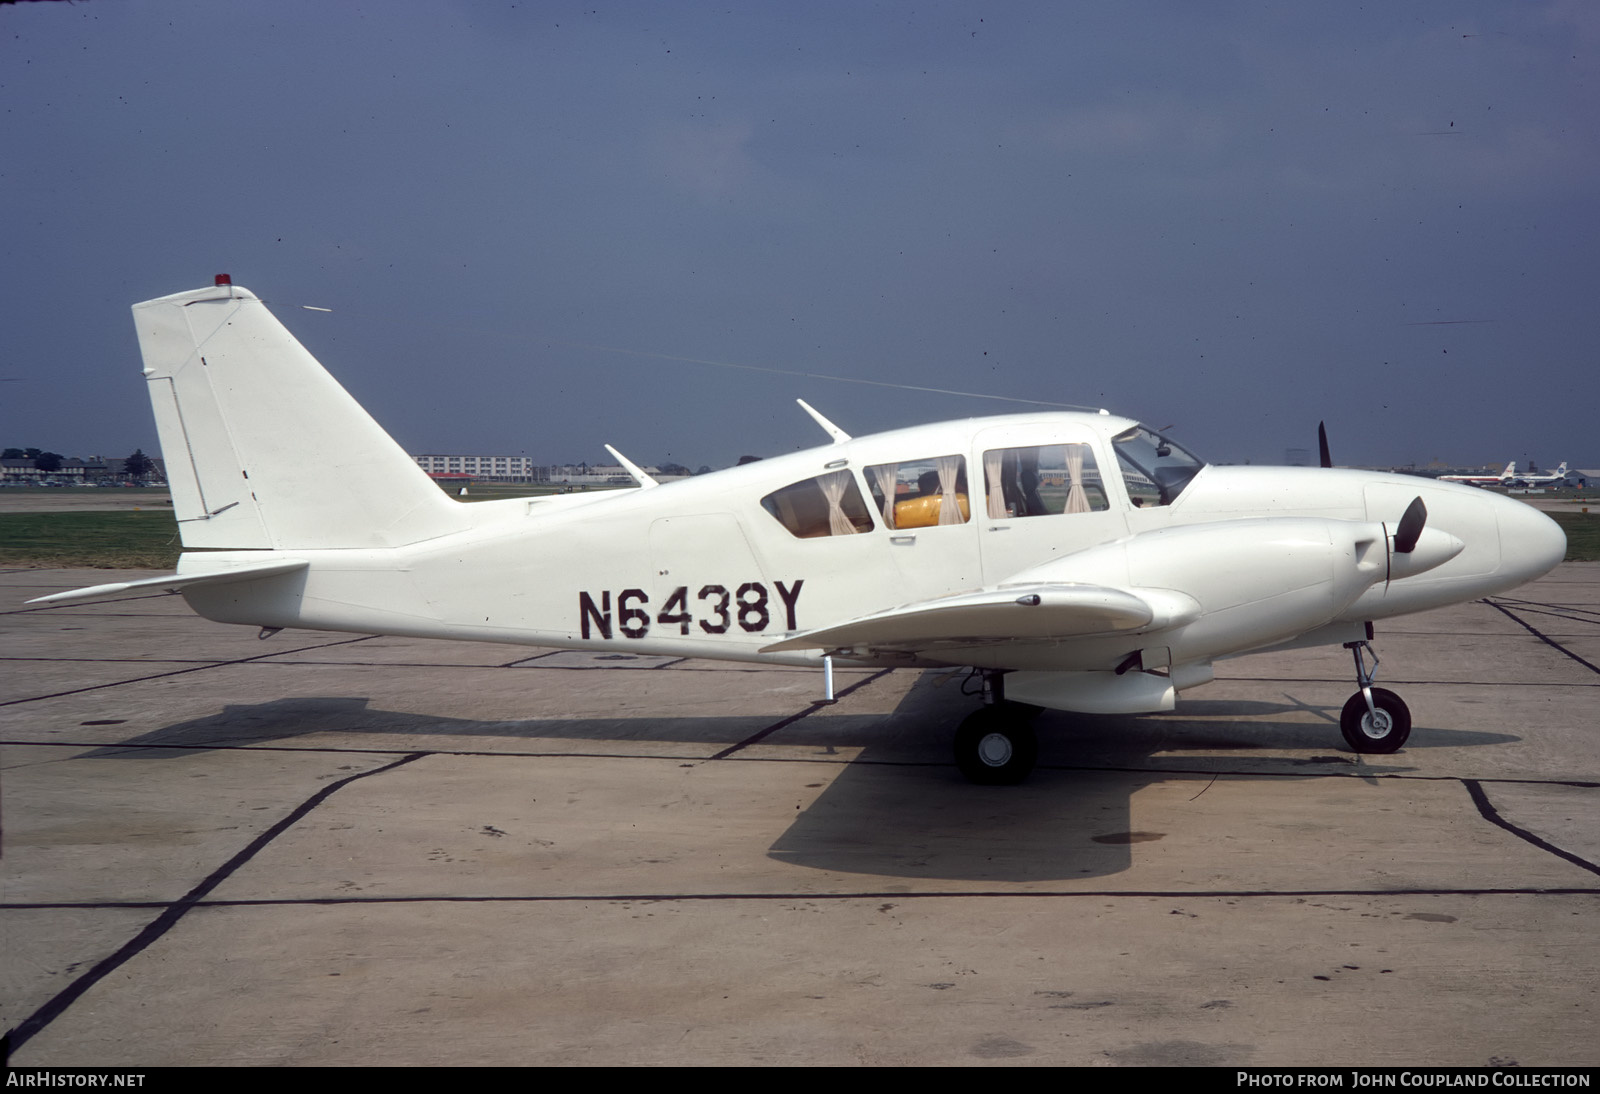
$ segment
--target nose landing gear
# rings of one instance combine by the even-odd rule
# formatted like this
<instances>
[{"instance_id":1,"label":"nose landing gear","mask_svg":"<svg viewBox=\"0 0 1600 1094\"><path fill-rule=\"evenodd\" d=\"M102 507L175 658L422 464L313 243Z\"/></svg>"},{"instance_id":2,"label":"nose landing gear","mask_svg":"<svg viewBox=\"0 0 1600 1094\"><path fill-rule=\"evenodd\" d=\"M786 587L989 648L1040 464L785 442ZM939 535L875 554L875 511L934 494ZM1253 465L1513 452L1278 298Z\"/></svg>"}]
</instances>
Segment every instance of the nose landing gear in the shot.
<instances>
[{"instance_id":1,"label":"nose landing gear","mask_svg":"<svg viewBox=\"0 0 1600 1094\"><path fill-rule=\"evenodd\" d=\"M1352 651L1360 690L1351 696L1344 706L1340 719L1341 732L1348 744L1358 753L1373 754L1391 754L1402 748L1408 739L1411 729L1411 717L1407 705L1394 692L1372 686L1378 659L1367 641L1344 643ZM1364 658L1371 655L1372 667L1368 668Z\"/></svg>"}]
</instances>

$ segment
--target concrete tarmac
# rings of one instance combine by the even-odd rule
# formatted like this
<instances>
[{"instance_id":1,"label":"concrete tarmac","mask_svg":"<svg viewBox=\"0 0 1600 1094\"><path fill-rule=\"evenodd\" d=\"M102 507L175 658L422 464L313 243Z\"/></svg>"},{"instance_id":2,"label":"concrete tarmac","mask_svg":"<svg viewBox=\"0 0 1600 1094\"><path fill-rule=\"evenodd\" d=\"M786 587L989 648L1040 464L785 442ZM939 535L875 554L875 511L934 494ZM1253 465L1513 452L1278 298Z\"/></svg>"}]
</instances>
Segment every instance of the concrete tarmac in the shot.
<instances>
[{"instance_id":1,"label":"concrete tarmac","mask_svg":"<svg viewBox=\"0 0 1600 1094\"><path fill-rule=\"evenodd\" d=\"M165 488L70 488L22 489L11 488L0 490L0 513L50 513L68 511L86 512L97 511L173 510L170 495Z\"/></svg>"},{"instance_id":2,"label":"concrete tarmac","mask_svg":"<svg viewBox=\"0 0 1600 1094\"><path fill-rule=\"evenodd\" d=\"M838 703L820 705L820 673L699 661L289 631L268 638L195 618L177 596L133 596L94 605L23 608L28 597L118 578L107 571L15 570L0 574L0 759L4 837L0 1006L14 1065L409 1064L1597 1065L1600 967L1600 563L1569 563L1513 594L1379 625L1380 682L1408 699L1417 725L1404 752L1358 758L1340 739L1336 718L1353 685L1349 654L1335 647L1236 660L1166 716L1041 718L1041 767L1024 787L968 786L948 758L952 730L973 705L956 674L840 671Z\"/></svg>"}]
</instances>

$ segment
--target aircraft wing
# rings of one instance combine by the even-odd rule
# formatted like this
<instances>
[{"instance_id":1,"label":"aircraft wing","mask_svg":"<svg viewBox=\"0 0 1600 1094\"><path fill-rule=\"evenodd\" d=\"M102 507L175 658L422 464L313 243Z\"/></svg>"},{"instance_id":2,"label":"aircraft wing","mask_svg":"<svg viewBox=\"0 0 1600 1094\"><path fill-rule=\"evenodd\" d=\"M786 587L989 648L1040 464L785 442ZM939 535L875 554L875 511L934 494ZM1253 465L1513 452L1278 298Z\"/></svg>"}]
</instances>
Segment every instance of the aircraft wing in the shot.
<instances>
[{"instance_id":1,"label":"aircraft wing","mask_svg":"<svg viewBox=\"0 0 1600 1094\"><path fill-rule=\"evenodd\" d=\"M1188 595L1165 589L1128 589L1076 583L1037 583L945 597L895 608L816 630L804 632L765 647L761 652L856 647L918 651L942 643L1058 639L1176 626L1199 617L1201 605Z\"/></svg>"},{"instance_id":2,"label":"aircraft wing","mask_svg":"<svg viewBox=\"0 0 1600 1094\"><path fill-rule=\"evenodd\" d=\"M118 582L77 589L35 598L25 603L32 604L74 602L133 591L161 590L174 592L188 587L223 584L274 576L304 569L310 564L306 561L290 559L190 575L174 574L126 582Z\"/></svg>"}]
</instances>

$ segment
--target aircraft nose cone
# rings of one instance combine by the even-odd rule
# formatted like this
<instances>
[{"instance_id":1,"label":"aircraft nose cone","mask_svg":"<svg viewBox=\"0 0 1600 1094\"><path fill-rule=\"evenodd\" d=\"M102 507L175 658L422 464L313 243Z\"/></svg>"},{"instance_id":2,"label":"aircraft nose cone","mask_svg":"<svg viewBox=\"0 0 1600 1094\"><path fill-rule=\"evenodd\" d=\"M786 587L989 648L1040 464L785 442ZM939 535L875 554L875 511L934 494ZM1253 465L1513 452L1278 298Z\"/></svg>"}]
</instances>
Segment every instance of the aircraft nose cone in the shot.
<instances>
[{"instance_id":1,"label":"aircraft nose cone","mask_svg":"<svg viewBox=\"0 0 1600 1094\"><path fill-rule=\"evenodd\" d=\"M1563 560L1567 549L1566 537L1560 526L1546 514L1523 502L1507 498L1496 512L1501 544L1502 569L1517 576L1522 580L1530 580L1546 573Z\"/></svg>"}]
</instances>

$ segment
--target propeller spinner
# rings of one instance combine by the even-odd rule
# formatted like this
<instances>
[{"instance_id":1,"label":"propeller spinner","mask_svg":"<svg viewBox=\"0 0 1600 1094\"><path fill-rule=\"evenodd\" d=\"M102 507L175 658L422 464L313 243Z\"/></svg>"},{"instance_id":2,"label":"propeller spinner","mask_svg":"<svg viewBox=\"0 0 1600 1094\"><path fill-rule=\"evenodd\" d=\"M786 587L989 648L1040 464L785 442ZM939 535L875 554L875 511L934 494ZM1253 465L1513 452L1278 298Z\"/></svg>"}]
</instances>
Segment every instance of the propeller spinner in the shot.
<instances>
[{"instance_id":1,"label":"propeller spinner","mask_svg":"<svg viewBox=\"0 0 1600 1094\"><path fill-rule=\"evenodd\" d=\"M1422 498L1418 496L1409 504L1389 539L1388 580L1412 576L1432 569L1449 561L1466 548L1462 540L1444 531L1426 528L1427 510Z\"/></svg>"}]
</instances>

